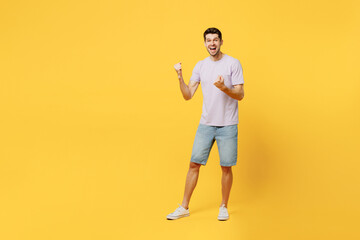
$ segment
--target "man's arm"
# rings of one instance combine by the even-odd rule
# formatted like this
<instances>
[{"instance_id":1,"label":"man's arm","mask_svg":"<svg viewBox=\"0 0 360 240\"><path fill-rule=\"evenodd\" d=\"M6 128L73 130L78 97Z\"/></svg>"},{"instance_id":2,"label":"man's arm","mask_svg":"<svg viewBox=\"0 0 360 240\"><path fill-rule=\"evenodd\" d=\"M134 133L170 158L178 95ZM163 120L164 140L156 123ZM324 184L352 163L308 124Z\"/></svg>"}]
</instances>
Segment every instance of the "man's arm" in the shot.
<instances>
[{"instance_id":1,"label":"man's arm","mask_svg":"<svg viewBox=\"0 0 360 240\"><path fill-rule=\"evenodd\" d=\"M234 85L231 89L225 86L223 77L221 76L219 76L217 80L214 84L218 88L229 96L239 101L241 101L244 97L244 89L243 84Z\"/></svg>"},{"instance_id":2,"label":"man's arm","mask_svg":"<svg viewBox=\"0 0 360 240\"><path fill-rule=\"evenodd\" d=\"M240 85L234 85L234 88L230 89L225 86L225 89L223 90L221 90L229 96L239 101L241 101L244 97L244 89L243 84L238 84Z\"/></svg>"},{"instance_id":3,"label":"man's arm","mask_svg":"<svg viewBox=\"0 0 360 240\"><path fill-rule=\"evenodd\" d=\"M191 81L190 80L188 85L185 84L185 83L182 77L179 79L180 87L181 91L185 100L190 100L193 96L198 88L199 82Z\"/></svg>"},{"instance_id":4,"label":"man's arm","mask_svg":"<svg viewBox=\"0 0 360 240\"><path fill-rule=\"evenodd\" d=\"M179 63L175 65L175 69L178 75L179 82L180 86L180 89L185 100L190 100L193 96L198 88L199 82L191 81L190 80L188 85L185 84L185 83L182 76L182 71L180 63Z\"/></svg>"}]
</instances>

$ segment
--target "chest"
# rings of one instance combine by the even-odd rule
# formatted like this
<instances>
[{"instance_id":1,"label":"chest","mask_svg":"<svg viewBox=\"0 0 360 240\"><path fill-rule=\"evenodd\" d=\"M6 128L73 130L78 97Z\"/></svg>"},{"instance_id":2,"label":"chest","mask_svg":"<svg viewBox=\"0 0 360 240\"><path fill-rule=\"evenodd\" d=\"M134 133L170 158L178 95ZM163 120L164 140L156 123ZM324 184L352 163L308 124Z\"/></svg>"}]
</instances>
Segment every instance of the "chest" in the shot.
<instances>
[{"instance_id":1,"label":"chest","mask_svg":"<svg viewBox=\"0 0 360 240\"><path fill-rule=\"evenodd\" d=\"M212 64L214 65L209 65L205 67L203 67L200 71L200 77L202 86L212 86L215 81L216 81L219 75L223 76L225 85L230 88L232 87L231 76L232 75L230 66L229 65L221 64Z\"/></svg>"}]
</instances>

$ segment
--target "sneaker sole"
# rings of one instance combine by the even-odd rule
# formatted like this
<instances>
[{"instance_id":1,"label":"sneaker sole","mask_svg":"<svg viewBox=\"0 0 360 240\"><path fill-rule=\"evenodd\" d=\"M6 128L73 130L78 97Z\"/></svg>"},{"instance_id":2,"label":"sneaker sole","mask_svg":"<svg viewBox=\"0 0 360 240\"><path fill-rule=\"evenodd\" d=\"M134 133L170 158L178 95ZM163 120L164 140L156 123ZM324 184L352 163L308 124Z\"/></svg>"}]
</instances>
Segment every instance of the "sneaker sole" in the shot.
<instances>
[{"instance_id":1,"label":"sneaker sole","mask_svg":"<svg viewBox=\"0 0 360 240\"><path fill-rule=\"evenodd\" d=\"M218 218L219 221L225 221L229 219L229 217L225 218Z\"/></svg>"},{"instance_id":2,"label":"sneaker sole","mask_svg":"<svg viewBox=\"0 0 360 240\"><path fill-rule=\"evenodd\" d=\"M184 214L186 215L182 215L177 217L167 217L167 220L175 220L183 217L187 217L190 215L188 214Z\"/></svg>"}]
</instances>

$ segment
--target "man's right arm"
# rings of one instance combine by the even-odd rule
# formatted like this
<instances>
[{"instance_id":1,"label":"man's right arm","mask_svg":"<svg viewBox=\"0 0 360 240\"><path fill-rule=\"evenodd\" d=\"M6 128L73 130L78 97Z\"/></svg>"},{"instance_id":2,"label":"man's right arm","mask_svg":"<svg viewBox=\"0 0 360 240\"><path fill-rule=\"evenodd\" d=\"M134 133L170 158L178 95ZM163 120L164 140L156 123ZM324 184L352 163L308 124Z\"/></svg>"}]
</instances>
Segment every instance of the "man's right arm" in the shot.
<instances>
[{"instance_id":1,"label":"man's right arm","mask_svg":"<svg viewBox=\"0 0 360 240\"><path fill-rule=\"evenodd\" d=\"M183 96L185 100L190 100L193 96L198 88L199 82L191 81L190 80L188 85L185 84L185 83L182 77L179 79L180 87L181 91Z\"/></svg>"},{"instance_id":2,"label":"man's right arm","mask_svg":"<svg viewBox=\"0 0 360 240\"><path fill-rule=\"evenodd\" d=\"M177 72L180 86L180 89L185 100L190 100L193 96L198 88L199 82L192 81L190 80L188 85L186 85L183 79L182 75L182 71L181 67L178 67L178 69L175 68L176 72Z\"/></svg>"}]
</instances>

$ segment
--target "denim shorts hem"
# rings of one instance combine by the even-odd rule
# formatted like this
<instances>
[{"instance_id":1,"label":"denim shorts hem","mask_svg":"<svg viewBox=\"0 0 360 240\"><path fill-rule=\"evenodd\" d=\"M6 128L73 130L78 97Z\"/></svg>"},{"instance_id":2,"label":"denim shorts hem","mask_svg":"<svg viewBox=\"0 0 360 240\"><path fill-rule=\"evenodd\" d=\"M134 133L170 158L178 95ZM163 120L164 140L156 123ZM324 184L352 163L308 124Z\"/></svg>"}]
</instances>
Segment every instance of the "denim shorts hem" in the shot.
<instances>
[{"instance_id":1,"label":"denim shorts hem","mask_svg":"<svg viewBox=\"0 0 360 240\"><path fill-rule=\"evenodd\" d=\"M190 160L190 162L191 162L203 165L204 167L206 165L206 161L205 163L203 162L196 161L194 160Z\"/></svg>"},{"instance_id":2,"label":"denim shorts hem","mask_svg":"<svg viewBox=\"0 0 360 240\"><path fill-rule=\"evenodd\" d=\"M220 166L227 167L235 166L236 164L237 163L229 164L225 164L225 165L220 163Z\"/></svg>"}]
</instances>

